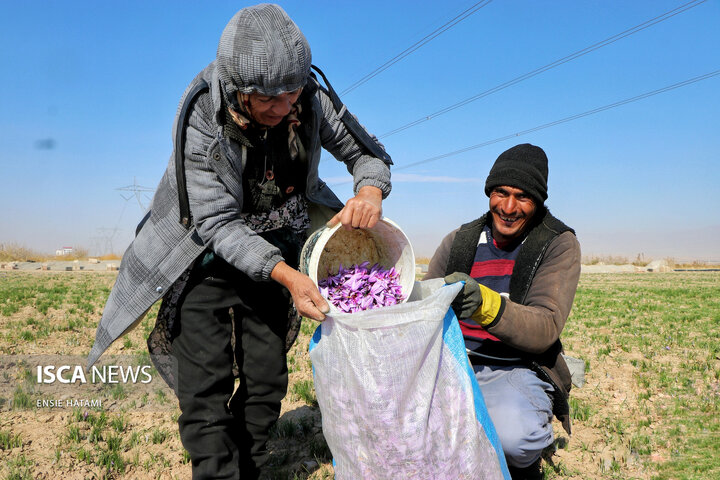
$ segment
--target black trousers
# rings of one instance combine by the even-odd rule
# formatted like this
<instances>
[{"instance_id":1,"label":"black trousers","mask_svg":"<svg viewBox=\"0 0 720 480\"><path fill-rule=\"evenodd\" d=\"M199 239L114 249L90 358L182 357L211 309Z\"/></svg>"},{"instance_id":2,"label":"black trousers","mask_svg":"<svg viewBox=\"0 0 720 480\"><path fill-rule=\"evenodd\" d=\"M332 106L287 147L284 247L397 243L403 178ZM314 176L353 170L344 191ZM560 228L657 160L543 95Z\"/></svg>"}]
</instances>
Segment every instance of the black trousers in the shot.
<instances>
[{"instance_id":1,"label":"black trousers","mask_svg":"<svg viewBox=\"0 0 720 480\"><path fill-rule=\"evenodd\" d=\"M277 420L288 383L288 376L284 346L288 320L289 292L276 282L256 282L216 257L206 266L198 265L193 270L181 304L172 349L178 363L178 398L182 414L178 419L181 441L191 456L193 479L253 479L258 477L260 467L269 460L266 445L270 428ZM239 384L236 389L232 370L234 358L239 368ZM230 312L232 307L235 329L235 352L230 344L233 328Z\"/></svg>"}]
</instances>

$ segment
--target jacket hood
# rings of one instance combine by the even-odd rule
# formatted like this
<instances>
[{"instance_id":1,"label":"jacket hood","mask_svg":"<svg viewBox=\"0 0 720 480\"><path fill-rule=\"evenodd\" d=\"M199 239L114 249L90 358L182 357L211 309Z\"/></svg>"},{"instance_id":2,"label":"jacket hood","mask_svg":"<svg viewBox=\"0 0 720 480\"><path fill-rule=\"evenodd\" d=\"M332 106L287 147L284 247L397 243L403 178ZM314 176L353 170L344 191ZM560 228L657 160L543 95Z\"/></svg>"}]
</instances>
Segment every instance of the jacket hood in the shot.
<instances>
[{"instance_id":1,"label":"jacket hood","mask_svg":"<svg viewBox=\"0 0 720 480\"><path fill-rule=\"evenodd\" d=\"M216 57L219 77L227 101L235 105L236 92L251 93L273 96L292 91L304 86L310 73L311 61L311 53L309 45L304 35L281 7L271 4L262 4L241 9L228 23L221 36Z\"/></svg>"}]
</instances>

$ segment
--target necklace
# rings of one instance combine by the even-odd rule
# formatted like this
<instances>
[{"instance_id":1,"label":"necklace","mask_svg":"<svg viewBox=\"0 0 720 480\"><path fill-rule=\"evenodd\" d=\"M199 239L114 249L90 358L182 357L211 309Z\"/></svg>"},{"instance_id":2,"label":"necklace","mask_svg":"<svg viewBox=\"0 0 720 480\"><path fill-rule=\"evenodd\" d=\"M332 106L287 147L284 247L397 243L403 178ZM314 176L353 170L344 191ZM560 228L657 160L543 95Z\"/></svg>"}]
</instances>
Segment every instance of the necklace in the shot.
<instances>
[{"instance_id":1,"label":"necklace","mask_svg":"<svg viewBox=\"0 0 720 480\"><path fill-rule=\"evenodd\" d=\"M268 182L274 180L274 166L271 162L270 168L268 168L267 135L267 130L264 130L263 134L259 137L262 143L264 159L263 170L264 174L260 181L258 185L262 187Z\"/></svg>"}]
</instances>

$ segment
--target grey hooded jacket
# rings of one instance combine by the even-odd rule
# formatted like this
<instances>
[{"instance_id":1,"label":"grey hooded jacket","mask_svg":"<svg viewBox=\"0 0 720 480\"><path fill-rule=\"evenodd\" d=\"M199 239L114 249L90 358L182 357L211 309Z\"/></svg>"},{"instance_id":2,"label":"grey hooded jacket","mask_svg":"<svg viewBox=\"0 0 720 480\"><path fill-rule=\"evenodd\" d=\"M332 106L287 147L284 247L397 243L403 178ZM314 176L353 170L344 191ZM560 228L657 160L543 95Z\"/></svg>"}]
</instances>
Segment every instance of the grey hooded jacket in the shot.
<instances>
[{"instance_id":1,"label":"grey hooded jacket","mask_svg":"<svg viewBox=\"0 0 720 480\"><path fill-rule=\"evenodd\" d=\"M174 152L152 200L149 216L124 254L117 280L110 294L96 332L95 342L88 356L88 366L92 365L114 341L137 324L152 305L164 296L174 282L205 249L209 248L226 261L256 281L270 281L270 273L282 257L279 250L252 231L239 216L243 205L242 168L246 147L223 136L222 119L228 92L242 87L228 87L222 76L227 67L219 68L224 62L237 61L238 55L227 55L223 48L237 48L242 42L222 44L227 35L236 35L240 26L250 33L247 17L259 17L252 27L260 31L266 28L287 32L276 37L264 35L270 52L259 51L250 56L256 60L271 53L275 60L297 55L298 50L306 50L307 58L296 64L286 62L286 69L298 64L309 72L310 52L303 37L288 42L288 34L294 31L292 22L278 6L262 5L241 10L231 21L223 33L217 59L202 71L187 88L179 105L199 80L205 80L211 89L197 98L188 117L184 153L188 195L193 223L186 229L179 221L179 207ZM319 87L311 99L312 119L311 134L303 140L307 155L308 169L305 193L310 205L310 213L324 209L339 210L344 205L318 176L321 148L325 148L337 159L344 162L354 179L354 192L367 185L380 188L385 198L390 192L390 171L385 162L370 155L346 129L328 95ZM245 81L251 85L270 85L267 76L279 76L292 83L292 75L284 75L275 68L268 68L268 62L243 60L239 63L246 69ZM295 90L289 83L289 89L276 88L275 92ZM258 49L261 42L254 42L250 48ZM178 127L176 118L173 133L174 139Z\"/></svg>"}]
</instances>

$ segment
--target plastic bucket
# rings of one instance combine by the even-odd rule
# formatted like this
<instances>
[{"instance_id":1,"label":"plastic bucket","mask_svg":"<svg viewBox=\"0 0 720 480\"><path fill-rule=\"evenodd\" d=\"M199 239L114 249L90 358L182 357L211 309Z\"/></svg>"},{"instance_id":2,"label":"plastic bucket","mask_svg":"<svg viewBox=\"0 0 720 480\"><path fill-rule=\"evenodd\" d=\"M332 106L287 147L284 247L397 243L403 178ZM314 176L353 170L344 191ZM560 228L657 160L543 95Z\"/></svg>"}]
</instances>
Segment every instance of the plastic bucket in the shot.
<instances>
[{"instance_id":1,"label":"plastic bucket","mask_svg":"<svg viewBox=\"0 0 720 480\"><path fill-rule=\"evenodd\" d=\"M399 226L384 216L372 229L359 229L345 230L339 223L331 228L323 227L312 233L304 245L301 253L299 270L310 277L316 285L327 277L338 273L340 264L347 267L368 261L371 265L377 263L386 268L394 267L399 275L399 282L402 288L403 302L410 296L415 282L415 256L409 240ZM339 312L331 303L331 312Z\"/></svg>"}]
</instances>

